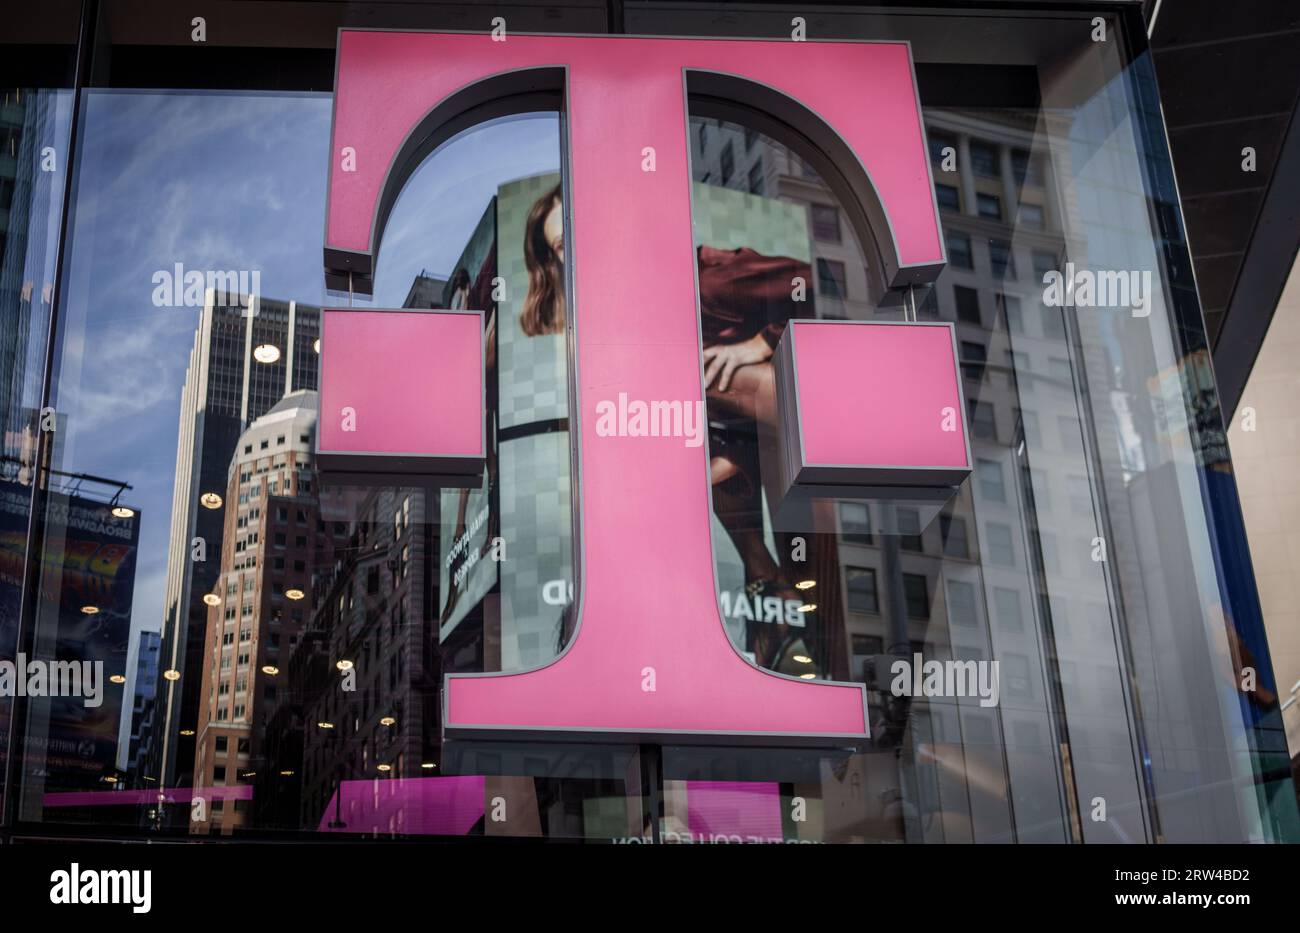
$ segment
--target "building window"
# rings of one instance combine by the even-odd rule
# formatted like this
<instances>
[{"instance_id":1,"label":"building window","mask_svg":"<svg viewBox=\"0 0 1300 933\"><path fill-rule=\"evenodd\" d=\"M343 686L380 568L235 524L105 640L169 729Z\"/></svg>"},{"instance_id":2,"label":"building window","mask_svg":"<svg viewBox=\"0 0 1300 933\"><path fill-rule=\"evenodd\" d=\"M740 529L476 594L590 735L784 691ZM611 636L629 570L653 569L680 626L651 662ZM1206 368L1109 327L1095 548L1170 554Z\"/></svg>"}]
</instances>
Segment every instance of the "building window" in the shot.
<instances>
[{"instance_id":1,"label":"building window","mask_svg":"<svg viewBox=\"0 0 1300 933\"><path fill-rule=\"evenodd\" d=\"M930 133L928 139L930 157L933 163L942 163L945 155L945 149L951 149L955 152L957 147L954 139L946 134Z\"/></svg>"},{"instance_id":2,"label":"building window","mask_svg":"<svg viewBox=\"0 0 1300 933\"><path fill-rule=\"evenodd\" d=\"M720 169L722 186L726 186L729 182L734 172L734 154L733 147L729 139L721 152L720 161Z\"/></svg>"},{"instance_id":3,"label":"building window","mask_svg":"<svg viewBox=\"0 0 1300 933\"><path fill-rule=\"evenodd\" d=\"M748 173L748 188L750 194L762 196L764 188L764 180L761 163L755 162L751 167Z\"/></svg>"},{"instance_id":4,"label":"building window","mask_svg":"<svg viewBox=\"0 0 1300 933\"><path fill-rule=\"evenodd\" d=\"M923 550L919 514L916 509L900 508L897 511L897 528L900 539L900 547L904 550L919 552Z\"/></svg>"},{"instance_id":5,"label":"building window","mask_svg":"<svg viewBox=\"0 0 1300 933\"><path fill-rule=\"evenodd\" d=\"M998 587L994 589L994 603L997 614L999 627L1014 632L1024 631L1024 625L1020 597L1018 592L1011 589Z\"/></svg>"},{"instance_id":6,"label":"building window","mask_svg":"<svg viewBox=\"0 0 1300 933\"><path fill-rule=\"evenodd\" d=\"M954 186L942 184L936 184L935 188L938 204L941 210L943 210L956 213L960 211L960 198L958 188Z\"/></svg>"},{"instance_id":7,"label":"building window","mask_svg":"<svg viewBox=\"0 0 1300 933\"><path fill-rule=\"evenodd\" d=\"M1015 566L1015 556L1011 529L1007 525L989 521L986 525L986 537L987 550L990 560L995 564L1008 567Z\"/></svg>"},{"instance_id":8,"label":"building window","mask_svg":"<svg viewBox=\"0 0 1300 933\"><path fill-rule=\"evenodd\" d=\"M975 589L970 583L950 579L947 583L948 603L948 615L952 624L971 627L978 625L978 614Z\"/></svg>"},{"instance_id":9,"label":"building window","mask_svg":"<svg viewBox=\"0 0 1300 933\"><path fill-rule=\"evenodd\" d=\"M1003 292L998 292L996 298L998 309L1005 315L1008 331L1013 334L1022 334L1024 331L1020 300L1017 296L1008 295Z\"/></svg>"},{"instance_id":10,"label":"building window","mask_svg":"<svg viewBox=\"0 0 1300 933\"><path fill-rule=\"evenodd\" d=\"M883 639L877 636L858 634L851 634L852 654L870 656L882 653L884 646Z\"/></svg>"},{"instance_id":11,"label":"building window","mask_svg":"<svg viewBox=\"0 0 1300 933\"><path fill-rule=\"evenodd\" d=\"M1039 186L1043 186L1043 176L1040 160L1024 150L1012 150L1011 161L1013 175L1017 184L1022 186L1028 184Z\"/></svg>"},{"instance_id":12,"label":"building window","mask_svg":"<svg viewBox=\"0 0 1300 933\"><path fill-rule=\"evenodd\" d=\"M928 586L926 576L922 574L903 573L902 576L907 615L914 619L928 619L930 614Z\"/></svg>"},{"instance_id":13,"label":"building window","mask_svg":"<svg viewBox=\"0 0 1300 933\"><path fill-rule=\"evenodd\" d=\"M817 258L816 263L818 278L818 289L823 297L839 299L847 298L846 277L846 268L844 263L839 261Z\"/></svg>"},{"instance_id":14,"label":"building window","mask_svg":"<svg viewBox=\"0 0 1300 933\"><path fill-rule=\"evenodd\" d=\"M1018 220L1019 225L1026 228L1036 230L1043 230L1046 226L1045 213L1043 207L1035 204L1021 203Z\"/></svg>"},{"instance_id":15,"label":"building window","mask_svg":"<svg viewBox=\"0 0 1300 933\"><path fill-rule=\"evenodd\" d=\"M1004 477L1001 465L996 461L984 459L976 459L976 473L982 497L990 501L1001 502L1006 502Z\"/></svg>"},{"instance_id":16,"label":"building window","mask_svg":"<svg viewBox=\"0 0 1300 933\"><path fill-rule=\"evenodd\" d=\"M845 567L848 604L849 611L875 614L879 611L876 573L873 568Z\"/></svg>"},{"instance_id":17,"label":"building window","mask_svg":"<svg viewBox=\"0 0 1300 933\"><path fill-rule=\"evenodd\" d=\"M873 543L870 511L868 505L860 503L840 503L839 512L841 536L844 543L868 545Z\"/></svg>"},{"instance_id":18,"label":"building window","mask_svg":"<svg viewBox=\"0 0 1300 933\"><path fill-rule=\"evenodd\" d=\"M1001 240L989 240L989 247L990 261L992 274L999 278L1016 278L1014 259L1010 244Z\"/></svg>"},{"instance_id":19,"label":"building window","mask_svg":"<svg viewBox=\"0 0 1300 933\"><path fill-rule=\"evenodd\" d=\"M840 225L839 209L831 205L811 204L812 231L815 238L822 241L840 243L842 237Z\"/></svg>"},{"instance_id":20,"label":"building window","mask_svg":"<svg viewBox=\"0 0 1300 933\"><path fill-rule=\"evenodd\" d=\"M966 522L961 518L944 515L940 515L940 527L943 540L944 555L968 560L970 556Z\"/></svg>"},{"instance_id":21,"label":"building window","mask_svg":"<svg viewBox=\"0 0 1300 933\"><path fill-rule=\"evenodd\" d=\"M974 268L971 240L967 234L955 231L950 231L946 233L945 239L949 262L954 267L969 270Z\"/></svg>"},{"instance_id":22,"label":"building window","mask_svg":"<svg viewBox=\"0 0 1300 933\"><path fill-rule=\"evenodd\" d=\"M1032 254L1035 282L1044 282L1047 274L1053 271L1057 271L1057 257L1055 253L1042 250L1034 250Z\"/></svg>"},{"instance_id":23,"label":"building window","mask_svg":"<svg viewBox=\"0 0 1300 933\"><path fill-rule=\"evenodd\" d=\"M958 285L953 290L957 319L962 322L977 325L982 324L978 290Z\"/></svg>"},{"instance_id":24,"label":"building window","mask_svg":"<svg viewBox=\"0 0 1300 933\"><path fill-rule=\"evenodd\" d=\"M993 407L990 403L974 400L968 400L968 411L974 436L980 440L997 441L996 421Z\"/></svg>"},{"instance_id":25,"label":"building window","mask_svg":"<svg viewBox=\"0 0 1300 933\"><path fill-rule=\"evenodd\" d=\"M980 192L977 196L977 211L979 216L987 219L998 220L1002 220L1002 216L1001 200L995 195Z\"/></svg>"},{"instance_id":26,"label":"building window","mask_svg":"<svg viewBox=\"0 0 1300 933\"><path fill-rule=\"evenodd\" d=\"M971 341L962 341L960 345L962 368L963 373L966 377L976 381L982 380L985 365L987 361L987 350L983 344Z\"/></svg>"},{"instance_id":27,"label":"building window","mask_svg":"<svg viewBox=\"0 0 1300 933\"><path fill-rule=\"evenodd\" d=\"M1000 174L998 149L994 146L983 142L972 140L969 145L971 165L975 173L985 177L998 178Z\"/></svg>"}]
</instances>

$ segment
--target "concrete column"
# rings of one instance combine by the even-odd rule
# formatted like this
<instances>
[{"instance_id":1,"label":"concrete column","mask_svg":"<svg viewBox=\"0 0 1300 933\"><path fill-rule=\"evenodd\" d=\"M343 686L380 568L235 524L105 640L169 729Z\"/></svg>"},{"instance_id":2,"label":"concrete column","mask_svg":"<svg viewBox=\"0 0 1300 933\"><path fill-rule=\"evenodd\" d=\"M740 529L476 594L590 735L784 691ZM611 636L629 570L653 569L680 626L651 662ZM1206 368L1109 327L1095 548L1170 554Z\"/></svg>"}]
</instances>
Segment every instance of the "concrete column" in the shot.
<instances>
[{"instance_id":1,"label":"concrete column","mask_svg":"<svg viewBox=\"0 0 1300 933\"><path fill-rule=\"evenodd\" d=\"M977 216L977 210L974 176L970 155L969 138L963 134L958 137L958 172L960 180L963 209L963 213L970 216Z\"/></svg>"},{"instance_id":2,"label":"concrete column","mask_svg":"<svg viewBox=\"0 0 1300 933\"><path fill-rule=\"evenodd\" d=\"M1003 144L999 149L999 154L1003 193L1003 215L1008 224L1014 222L1018 207L1018 189L1013 170L1012 161L1012 147Z\"/></svg>"}]
</instances>

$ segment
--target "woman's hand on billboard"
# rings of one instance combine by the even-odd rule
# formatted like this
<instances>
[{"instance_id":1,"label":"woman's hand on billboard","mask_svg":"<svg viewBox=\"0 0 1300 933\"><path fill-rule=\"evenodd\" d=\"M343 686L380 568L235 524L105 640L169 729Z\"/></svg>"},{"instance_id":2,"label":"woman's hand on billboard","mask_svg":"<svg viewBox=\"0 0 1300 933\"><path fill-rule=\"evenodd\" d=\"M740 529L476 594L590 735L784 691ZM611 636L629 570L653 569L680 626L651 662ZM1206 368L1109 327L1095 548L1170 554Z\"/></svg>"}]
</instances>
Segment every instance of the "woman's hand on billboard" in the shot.
<instances>
[{"instance_id":1,"label":"woman's hand on billboard","mask_svg":"<svg viewBox=\"0 0 1300 933\"><path fill-rule=\"evenodd\" d=\"M705 364L704 383L707 390L717 378L717 391L725 392L729 388L734 371L741 366L765 362L772 356L772 349L760 334L744 341L730 344L719 344L705 348L702 353Z\"/></svg>"}]
</instances>

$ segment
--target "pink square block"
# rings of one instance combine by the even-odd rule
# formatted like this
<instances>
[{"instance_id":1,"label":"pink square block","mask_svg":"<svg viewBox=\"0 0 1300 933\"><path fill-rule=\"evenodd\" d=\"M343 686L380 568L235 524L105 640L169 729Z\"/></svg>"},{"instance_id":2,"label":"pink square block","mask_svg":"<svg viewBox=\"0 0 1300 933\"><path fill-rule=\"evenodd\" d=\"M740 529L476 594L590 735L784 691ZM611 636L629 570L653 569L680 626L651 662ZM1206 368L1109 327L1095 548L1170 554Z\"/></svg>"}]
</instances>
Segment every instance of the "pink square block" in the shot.
<instances>
[{"instance_id":1,"label":"pink square block","mask_svg":"<svg viewBox=\"0 0 1300 933\"><path fill-rule=\"evenodd\" d=\"M785 485L952 487L964 481L972 468L953 325L947 323L816 321L791 321L778 347L776 359Z\"/></svg>"},{"instance_id":2,"label":"pink square block","mask_svg":"<svg viewBox=\"0 0 1300 933\"><path fill-rule=\"evenodd\" d=\"M322 312L320 360L320 417L317 435L317 462L323 469L357 474L478 476L485 461L485 366L483 314L479 311L326 309Z\"/></svg>"}]
</instances>

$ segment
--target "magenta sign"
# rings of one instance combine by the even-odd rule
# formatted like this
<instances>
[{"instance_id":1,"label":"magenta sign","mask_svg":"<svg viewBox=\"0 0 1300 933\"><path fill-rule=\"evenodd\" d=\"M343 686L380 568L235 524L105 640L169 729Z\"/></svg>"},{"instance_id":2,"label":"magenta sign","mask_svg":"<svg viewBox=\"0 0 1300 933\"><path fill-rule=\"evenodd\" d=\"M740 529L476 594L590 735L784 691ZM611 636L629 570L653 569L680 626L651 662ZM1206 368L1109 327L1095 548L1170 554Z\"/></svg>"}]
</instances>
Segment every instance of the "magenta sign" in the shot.
<instances>
[{"instance_id":1,"label":"magenta sign","mask_svg":"<svg viewBox=\"0 0 1300 933\"><path fill-rule=\"evenodd\" d=\"M723 627L714 580L707 450L672 437L612 435L597 424L619 398L700 403L704 399L687 138L687 94L700 93L763 110L805 135L837 163L875 230L891 284L929 281L945 262L909 50L903 43L831 43L509 35L503 43L487 36L344 30L339 41L325 252L330 280L366 290L388 212L404 179L431 143L469 125L472 115L507 112L511 97L558 94L567 130L566 264L571 264L580 558L577 631L556 661L528 671L447 676L442 699L446 735L562 737L575 733L635 740L855 744L869 735L864 685L801 680L759 669L736 650ZM849 344L834 335L835 323L799 324L800 414L812 455L896 468L969 467L950 331L936 326L901 335L847 323ZM417 434L382 441L437 460L473 440L460 429L443 433L435 422L464 426L484 416L473 378L482 368L472 339L398 341L378 360L365 342L334 344L328 331L323 346L322 424L340 420L340 409L378 371L407 370L417 379L451 373L452 384L416 395L447 411L418 415ZM930 374L897 424L902 436L874 429L917 371ZM877 339L877 371L864 381L860 364L846 370L823 359ZM334 431L330 449L341 455L356 434ZM940 427L955 409L959 428ZM873 395L893 379L893 392Z\"/></svg>"}]
</instances>

